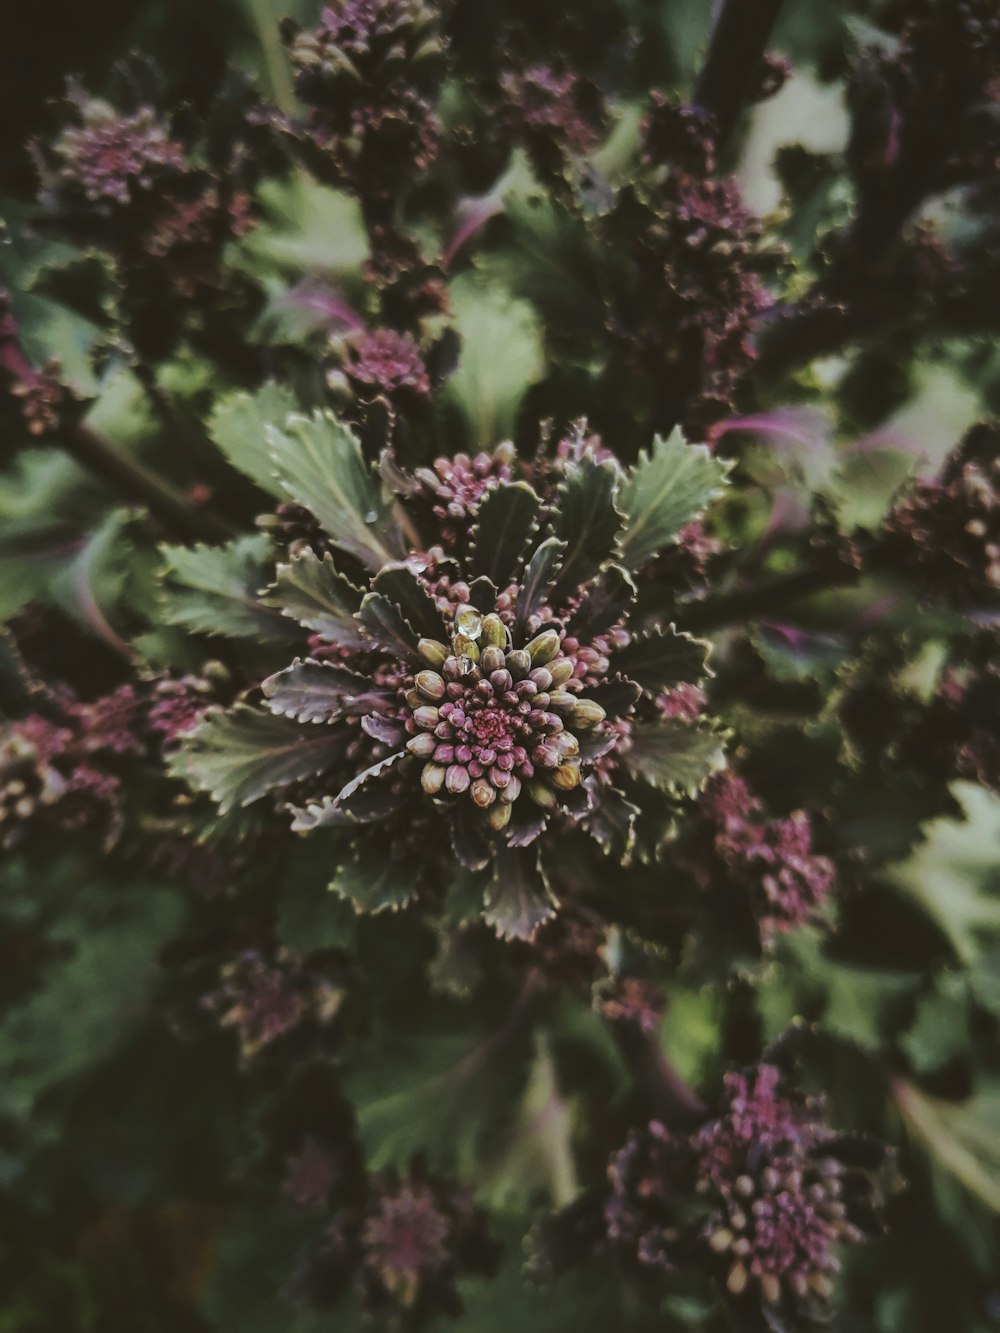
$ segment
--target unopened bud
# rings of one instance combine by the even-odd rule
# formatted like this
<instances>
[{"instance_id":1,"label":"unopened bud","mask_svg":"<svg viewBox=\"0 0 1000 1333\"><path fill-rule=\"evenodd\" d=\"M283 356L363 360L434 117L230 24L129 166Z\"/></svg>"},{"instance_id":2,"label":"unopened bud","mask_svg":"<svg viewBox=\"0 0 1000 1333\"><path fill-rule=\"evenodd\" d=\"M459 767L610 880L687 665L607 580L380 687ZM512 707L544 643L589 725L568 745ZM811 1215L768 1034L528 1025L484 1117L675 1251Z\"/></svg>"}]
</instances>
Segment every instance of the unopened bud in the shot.
<instances>
[{"instance_id":1,"label":"unopened bud","mask_svg":"<svg viewBox=\"0 0 1000 1333\"><path fill-rule=\"evenodd\" d=\"M473 782L470 790L472 798L476 805L484 809L492 806L496 799L497 793L493 786L484 779L480 778Z\"/></svg>"},{"instance_id":2,"label":"unopened bud","mask_svg":"<svg viewBox=\"0 0 1000 1333\"><path fill-rule=\"evenodd\" d=\"M526 645L526 650L533 666L544 666L558 654L560 645L560 638L558 632L550 629L539 634Z\"/></svg>"},{"instance_id":3,"label":"unopened bud","mask_svg":"<svg viewBox=\"0 0 1000 1333\"><path fill-rule=\"evenodd\" d=\"M528 652L522 649L506 652L506 667L511 673L514 679L517 680L525 676L531 668L532 662Z\"/></svg>"},{"instance_id":4,"label":"unopened bud","mask_svg":"<svg viewBox=\"0 0 1000 1333\"><path fill-rule=\"evenodd\" d=\"M574 664L569 658L561 658L551 663L548 668L554 686L559 686L566 683L574 674Z\"/></svg>"},{"instance_id":5,"label":"unopened bud","mask_svg":"<svg viewBox=\"0 0 1000 1333\"><path fill-rule=\"evenodd\" d=\"M494 672L505 668L505 655L501 648L491 644L482 650L480 658L480 669L485 675L490 675Z\"/></svg>"},{"instance_id":6,"label":"unopened bud","mask_svg":"<svg viewBox=\"0 0 1000 1333\"><path fill-rule=\"evenodd\" d=\"M571 714L571 723L578 728L588 728L596 726L605 720L606 712L601 706L592 700L583 699L578 701Z\"/></svg>"},{"instance_id":7,"label":"unopened bud","mask_svg":"<svg viewBox=\"0 0 1000 1333\"><path fill-rule=\"evenodd\" d=\"M440 792L445 780L446 770L443 766L431 763L423 768L421 775L421 787L428 794L435 794Z\"/></svg>"},{"instance_id":8,"label":"unopened bud","mask_svg":"<svg viewBox=\"0 0 1000 1333\"><path fill-rule=\"evenodd\" d=\"M454 652L460 657L473 662L479 661L480 650L473 638L461 633L456 635L453 641Z\"/></svg>"},{"instance_id":9,"label":"unopened bud","mask_svg":"<svg viewBox=\"0 0 1000 1333\"><path fill-rule=\"evenodd\" d=\"M436 701L444 697L446 687L444 679L436 672L429 670L420 671L415 677L414 683L422 695L429 699Z\"/></svg>"},{"instance_id":10,"label":"unopened bud","mask_svg":"<svg viewBox=\"0 0 1000 1333\"><path fill-rule=\"evenodd\" d=\"M557 798L555 793L549 785L539 780L533 780L527 784L528 795L540 806L544 809L553 809L557 803Z\"/></svg>"},{"instance_id":11,"label":"unopened bud","mask_svg":"<svg viewBox=\"0 0 1000 1333\"><path fill-rule=\"evenodd\" d=\"M428 705L422 705L413 712L413 720L418 727L429 731L434 729L440 721L440 714L438 708Z\"/></svg>"},{"instance_id":12,"label":"unopened bud","mask_svg":"<svg viewBox=\"0 0 1000 1333\"><path fill-rule=\"evenodd\" d=\"M775 1304L781 1299L781 1284L779 1278L773 1273L763 1273L759 1279L762 1293L766 1301L771 1304Z\"/></svg>"},{"instance_id":13,"label":"unopened bud","mask_svg":"<svg viewBox=\"0 0 1000 1333\"><path fill-rule=\"evenodd\" d=\"M454 794L459 794L468 790L471 780L468 771L464 766L453 764L447 768L445 783L448 791Z\"/></svg>"},{"instance_id":14,"label":"unopened bud","mask_svg":"<svg viewBox=\"0 0 1000 1333\"><path fill-rule=\"evenodd\" d=\"M503 649L507 642L507 632L503 622L496 613L490 613L482 621L480 637L485 644Z\"/></svg>"},{"instance_id":15,"label":"unopened bud","mask_svg":"<svg viewBox=\"0 0 1000 1333\"><path fill-rule=\"evenodd\" d=\"M501 801L495 803L489 810L487 816L487 822L492 829L499 832L507 826L511 818L512 808L511 804Z\"/></svg>"},{"instance_id":16,"label":"unopened bud","mask_svg":"<svg viewBox=\"0 0 1000 1333\"><path fill-rule=\"evenodd\" d=\"M406 745L407 750L419 758L429 758L433 755L438 743L432 733L425 731L411 738Z\"/></svg>"},{"instance_id":17,"label":"unopened bud","mask_svg":"<svg viewBox=\"0 0 1000 1333\"><path fill-rule=\"evenodd\" d=\"M478 639L481 633L483 624L483 616L476 608L470 605L463 605L456 611L454 623L458 634L473 639Z\"/></svg>"},{"instance_id":18,"label":"unopened bud","mask_svg":"<svg viewBox=\"0 0 1000 1333\"><path fill-rule=\"evenodd\" d=\"M578 764L564 764L554 770L550 776L550 782L560 790L568 791L576 788L580 782L580 770Z\"/></svg>"},{"instance_id":19,"label":"unopened bud","mask_svg":"<svg viewBox=\"0 0 1000 1333\"><path fill-rule=\"evenodd\" d=\"M709 1245L712 1250L717 1253L723 1253L729 1250L734 1240L732 1232L725 1228L719 1228L709 1237Z\"/></svg>"},{"instance_id":20,"label":"unopened bud","mask_svg":"<svg viewBox=\"0 0 1000 1333\"><path fill-rule=\"evenodd\" d=\"M422 637L418 642L418 652L433 668L440 669L449 655L448 646L436 640Z\"/></svg>"}]
</instances>

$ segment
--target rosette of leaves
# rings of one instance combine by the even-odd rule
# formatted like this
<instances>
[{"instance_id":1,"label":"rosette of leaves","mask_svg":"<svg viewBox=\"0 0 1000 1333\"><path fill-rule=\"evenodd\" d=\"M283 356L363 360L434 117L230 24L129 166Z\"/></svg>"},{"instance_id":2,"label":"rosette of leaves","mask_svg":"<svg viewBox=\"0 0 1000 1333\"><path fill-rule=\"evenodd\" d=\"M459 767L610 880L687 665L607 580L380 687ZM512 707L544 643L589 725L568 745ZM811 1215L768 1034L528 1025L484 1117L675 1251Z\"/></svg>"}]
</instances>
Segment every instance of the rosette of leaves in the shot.
<instances>
[{"instance_id":1,"label":"rosette of leaves","mask_svg":"<svg viewBox=\"0 0 1000 1333\"><path fill-rule=\"evenodd\" d=\"M597 846L596 874L654 854L678 801L695 791L723 763L721 733L704 721L680 721L657 704L668 690L705 678L707 647L645 609L635 576L701 512L724 478L726 466L679 437L658 441L630 472L586 453L565 467L544 495L522 480L498 479L474 509L469 544L448 555L430 539L423 550L412 549L416 521L428 522L427 509L387 490L347 428L327 411L263 426L267 446L244 463L317 519L317 541L298 541L278 564L261 606L310 632L307 650L228 710L213 709L183 738L171 762L175 773L212 795L223 813L269 796L290 811L293 830L333 837L333 888L363 911L448 899L451 913L484 915L504 937L531 938L562 895L582 887L569 881L563 847L588 836Z\"/></svg>"}]
</instances>

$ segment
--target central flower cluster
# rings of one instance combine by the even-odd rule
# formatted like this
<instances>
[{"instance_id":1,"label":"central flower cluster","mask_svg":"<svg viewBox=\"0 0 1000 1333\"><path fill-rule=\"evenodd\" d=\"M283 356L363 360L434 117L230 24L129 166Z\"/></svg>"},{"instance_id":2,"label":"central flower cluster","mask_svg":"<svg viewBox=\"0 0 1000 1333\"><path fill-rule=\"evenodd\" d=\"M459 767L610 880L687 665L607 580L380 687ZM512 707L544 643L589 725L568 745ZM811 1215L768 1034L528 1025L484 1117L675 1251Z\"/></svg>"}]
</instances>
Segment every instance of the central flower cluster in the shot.
<instances>
[{"instance_id":1,"label":"central flower cluster","mask_svg":"<svg viewBox=\"0 0 1000 1333\"><path fill-rule=\"evenodd\" d=\"M426 761L421 773L421 786L430 795L467 796L486 812L491 828L505 828L513 804L523 791L542 808L552 808L561 792L568 792L580 785L583 760L578 732L591 732L605 721L602 706L581 696L584 686L573 660L562 653L559 632L550 627L519 650L511 648L508 629L496 613L483 616L470 605L458 608L451 646L424 639L420 652L434 667L417 673L406 697L410 712L406 722L409 752Z\"/></svg>"},{"instance_id":2,"label":"central flower cluster","mask_svg":"<svg viewBox=\"0 0 1000 1333\"><path fill-rule=\"evenodd\" d=\"M60 176L65 184L79 188L88 201L110 200L119 204L128 204L132 190L151 190L163 172L184 169L183 146L172 137L151 108L143 107L131 115L119 116L105 103L93 99L83 107L81 127L67 127L53 147L61 163Z\"/></svg>"}]
</instances>

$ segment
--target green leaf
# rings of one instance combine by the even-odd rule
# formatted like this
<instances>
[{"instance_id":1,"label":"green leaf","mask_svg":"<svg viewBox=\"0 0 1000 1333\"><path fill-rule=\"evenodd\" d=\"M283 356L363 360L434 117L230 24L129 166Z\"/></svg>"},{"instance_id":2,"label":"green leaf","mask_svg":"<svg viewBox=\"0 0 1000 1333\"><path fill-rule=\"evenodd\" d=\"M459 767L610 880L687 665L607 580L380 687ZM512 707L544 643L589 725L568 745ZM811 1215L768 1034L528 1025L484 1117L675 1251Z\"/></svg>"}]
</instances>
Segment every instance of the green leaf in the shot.
<instances>
[{"instance_id":1,"label":"green leaf","mask_svg":"<svg viewBox=\"0 0 1000 1333\"><path fill-rule=\"evenodd\" d=\"M711 775L725 766L724 739L719 733L682 721L667 720L659 723L635 723L632 734L632 747L623 755L623 761L633 774L663 791L694 795Z\"/></svg>"},{"instance_id":2,"label":"green leaf","mask_svg":"<svg viewBox=\"0 0 1000 1333\"><path fill-rule=\"evenodd\" d=\"M404 553L401 537L392 517L392 506L383 499L378 479L364 460L359 443L352 431L327 410L308 417L296 414L287 417L283 426L268 425L266 433L273 464L286 494L313 513L333 545L351 555L368 568L377 569Z\"/></svg>"},{"instance_id":3,"label":"green leaf","mask_svg":"<svg viewBox=\"0 0 1000 1333\"><path fill-rule=\"evenodd\" d=\"M370 679L336 664L308 659L295 659L292 665L264 680L261 687L272 713L304 723L316 724L329 722L340 716L366 714L390 697L387 693L379 690Z\"/></svg>"},{"instance_id":4,"label":"green leaf","mask_svg":"<svg viewBox=\"0 0 1000 1333\"><path fill-rule=\"evenodd\" d=\"M538 862L537 853L533 850L499 847L495 856L493 878L486 892L484 918L503 939L531 940L540 926L554 915L554 908L558 905Z\"/></svg>"},{"instance_id":5,"label":"green leaf","mask_svg":"<svg viewBox=\"0 0 1000 1333\"><path fill-rule=\"evenodd\" d=\"M328 642L351 648L363 647L366 642L355 619L362 597L362 592L336 571L332 555L328 551L321 559L311 548L306 548L287 563L277 565L275 581L261 604L275 609L304 627L318 633Z\"/></svg>"},{"instance_id":6,"label":"green leaf","mask_svg":"<svg viewBox=\"0 0 1000 1333\"><path fill-rule=\"evenodd\" d=\"M705 445L687 445L679 429L675 429L667 440L656 436L650 453L641 455L637 464L629 473L620 493L619 505L628 520L622 543L623 560L630 569L637 570L660 551L674 542L683 528L700 516L710 501L721 492L730 465L712 456Z\"/></svg>"},{"instance_id":7,"label":"green leaf","mask_svg":"<svg viewBox=\"0 0 1000 1333\"><path fill-rule=\"evenodd\" d=\"M282 425L288 416L296 411L297 404L289 389L274 383L268 383L253 393L243 392L227 395L217 401L208 423L209 434L221 451L233 465L269 493L281 500L287 499L268 446L267 427Z\"/></svg>"},{"instance_id":8,"label":"green leaf","mask_svg":"<svg viewBox=\"0 0 1000 1333\"><path fill-rule=\"evenodd\" d=\"M385 911L398 911L417 897L417 883L412 864L408 860L392 856L390 847L386 846L380 851L370 846L360 849L356 858L339 866L328 888L340 898L351 903L357 913L376 914Z\"/></svg>"},{"instance_id":9,"label":"green leaf","mask_svg":"<svg viewBox=\"0 0 1000 1333\"><path fill-rule=\"evenodd\" d=\"M597 575L605 561L615 554L623 517L616 505L619 475L615 465L609 462L598 463L587 456L570 469L558 488L553 506L555 517L553 525L555 536L566 544L566 550L551 596L555 603L588 582Z\"/></svg>"},{"instance_id":10,"label":"green leaf","mask_svg":"<svg viewBox=\"0 0 1000 1333\"><path fill-rule=\"evenodd\" d=\"M161 573L162 583L161 601L164 617L168 623L196 633L282 642L297 642L302 636L275 611L262 603L259 594L270 580L269 543L261 534L241 537L222 546L163 546L161 550L166 563Z\"/></svg>"},{"instance_id":11,"label":"green leaf","mask_svg":"<svg viewBox=\"0 0 1000 1333\"><path fill-rule=\"evenodd\" d=\"M239 703L231 711L210 708L167 763L170 771L195 789L209 793L224 815L236 806L247 806L273 789L320 774L343 757L346 743L340 732L298 724Z\"/></svg>"},{"instance_id":12,"label":"green leaf","mask_svg":"<svg viewBox=\"0 0 1000 1333\"><path fill-rule=\"evenodd\" d=\"M972 1193L994 1211L1000 1212L1000 1091L989 1089L964 1102L949 1102L925 1095L911 1084L898 1080L893 1083L893 1097L910 1132L921 1141L924 1149Z\"/></svg>"},{"instance_id":13,"label":"green leaf","mask_svg":"<svg viewBox=\"0 0 1000 1333\"><path fill-rule=\"evenodd\" d=\"M536 522L541 503L533 489L525 481L502 485L489 492L479 507L471 560L471 569L474 575L487 576L499 588L505 588L517 573L526 544Z\"/></svg>"},{"instance_id":14,"label":"green leaf","mask_svg":"<svg viewBox=\"0 0 1000 1333\"><path fill-rule=\"evenodd\" d=\"M449 296L454 314L453 323L462 341L458 366L443 390L443 400L453 405L464 420L468 444L471 449L489 448L512 434L522 400L529 387L540 379L544 372L543 342L537 316L531 303L513 298L497 286L485 286L472 275L460 277L449 285Z\"/></svg>"},{"instance_id":15,"label":"green leaf","mask_svg":"<svg viewBox=\"0 0 1000 1333\"><path fill-rule=\"evenodd\" d=\"M635 841L635 824L640 811L638 806L628 800L620 790L610 787L601 787L594 809L582 820L582 825L608 854L616 857L624 866L629 864Z\"/></svg>"},{"instance_id":16,"label":"green leaf","mask_svg":"<svg viewBox=\"0 0 1000 1333\"><path fill-rule=\"evenodd\" d=\"M358 617L373 642L396 657L418 659L417 647L418 637L398 606L379 593L371 592L364 597Z\"/></svg>"},{"instance_id":17,"label":"green leaf","mask_svg":"<svg viewBox=\"0 0 1000 1333\"><path fill-rule=\"evenodd\" d=\"M636 597L636 586L629 573L619 565L610 565L601 571L594 583L588 588L586 597L569 622L568 631L575 638L587 640L602 634L620 622Z\"/></svg>"},{"instance_id":18,"label":"green leaf","mask_svg":"<svg viewBox=\"0 0 1000 1333\"><path fill-rule=\"evenodd\" d=\"M536 549L528 561L518 594L513 632L514 644L522 643L527 623L543 601L545 594L566 549L566 543L552 537L541 543Z\"/></svg>"},{"instance_id":19,"label":"green leaf","mask_svg":"<svg viewBox=\"0 0 1000 1333\"><path fill-rule=\"evenodd\" d=\"M943 1068L951 1061L968 1055L970 1040L970 1007L964 978L959 974L946 974L939 978L934 991L919 997L912 1027L899 1041L899 1046L907 1056L913 1069L920 1074L927 1074Z\"/></svg>"},{"instance_id":20,"label":"green leaf","mask_svg":"<svg viewBox=\"0 0 1000 1333\"><path fill-rule=\"evenodd\" d=\"M710 648L709 644L677 631L673 625L657 627L647 633L635 635L630 644L616 653L613 662L614 668L652 693L683 683L696 683L708 675L707 658Z\"/></svg>"},{"instance_id":21,"label":"green leaf","mask_svg":"<svg viewBox=\"0 0 1000 1333\"><path fill-rule=\"evenodd\" d=\"M50 1087L99 1066L147 1019L149 1002L160 975L159 952L179 927L182 911L180 900L169 892L138 883L130 885L132 892L100 926L77 922L71 957L50 966L42 989L6 1012L0 1027L0 1110L7 1115L30 1116L37 1097ZM110 890L105 889L109 901L116 901Z\"/></svg>"},{"instance_id":22,"label":"green leaf","mask_svg":"<svg viewBox=\"0 0 1000 1333\"><path fill-rule=\"evenodd\" d=\"M405 620L418 636L440 640L446 637L443 619L433 599L411 569L403 564L395 564L382 569L371 584L375 592L382 595L391 603L400 610Z\"/></svg>"},{"instance_id":23,"label":"green leaf","mask_svg":"<svg viewBox=\"0 0 1000 1333\"><path fill-rule=\"evenodd\" d=\"M336 796L336 809L358 823L370 823L381 819L395 812L405 798L384 779L389 770L408 757L405 751L400 751L380 760L348 782Z\"/></svg>"}]
</instances>

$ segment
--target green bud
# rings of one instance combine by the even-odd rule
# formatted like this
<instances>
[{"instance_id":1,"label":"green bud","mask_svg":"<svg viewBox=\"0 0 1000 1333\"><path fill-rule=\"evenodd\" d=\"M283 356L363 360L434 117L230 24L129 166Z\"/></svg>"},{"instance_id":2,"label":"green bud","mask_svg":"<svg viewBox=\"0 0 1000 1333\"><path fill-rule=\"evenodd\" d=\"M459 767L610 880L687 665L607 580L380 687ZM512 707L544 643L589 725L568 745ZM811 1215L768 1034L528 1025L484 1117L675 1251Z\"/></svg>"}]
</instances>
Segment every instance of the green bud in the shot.
<instances>
[{"instance_id":1,"label":"green bud","mask_svg":"<svg viewBox=\"0 0 1000 1333\"><path fill-rule=\"evenodd\" d=\"M550 693L548 707L552 712L561 715L571 715L578 703L577 696L565 691L556 690Z\"/></svg>"},{"instance_id":2,"label":"green bud","mask_svg":"<svg viewBox=\"0 0 1000 1333\"><path fill-rule=\"evenodd\" d=\"M470 605L464 605L457 610L454 622L457 633L470 639L478 639L482 631L483 621L482 614L474 607Z\"/></svg>"},{"instance_id":3,"label":"green bud","mask_svg":"<svg viewBox=\"0 0 1000 1333\"><path fill-rule=\"evenodd\" d=\"M415 677L414 682L419 692L428 699L438 701L444 697L446 691L445 680L437 673L430 670L425 670L418 673Z\"/></svg>"},{"instance_id":4,"label":"green bud","mask_svg":"<svg viewBox=\"0 0 1000 1333\"><path fill-rule=\"evenodd\" d=\"M510 804L498 800L489 810L487 816L487 822L494 831L501 831L506 827L510 820L512 809Z\"/></svg>"},{"instance_id":5,"label":"green bud","mask_svg":"<svg viewBox=\"0 0 1000 1333\"><path fill-rule=\"evenodd\" d=\"M467 770L464 766L456 764L448 767L445 782L448 791L454 794L460 794L469 789L471 779Z\"/></svg>"},{"instance_id":6,"label":"green bud","mask_svg":"<svg viewBox=\"0 0 1000 1333\"><path fill-rule=\"evenodd\" d=\"M478 807L485 809L492 806L496 799L497 793L495 788L484 779L480 778L473 782L470 791L473 800Z\"/></svg>"},{"instance_id":7,"label":"green bud","mask_svg":"<svg viewBox=\"0 0 1000 1333\"><path fill-rule=\"evenodd\" d=\"M557 803L557 797L551 787L541 780L535 779L527 784L526 789L529 796L540 806L544 809L553 809Z\"/></svg>"},{"instance_id":8,"label":"green bud","mask_svg":"<svg viewBox=\"0 0 1000 1333\"><path fill-rule=\"evenodd\" d=\"M510 672L514 679L517 680L525 676L531 668L531 659L527 651L522 649L507 652L505 656L506 667Z\"/></svg>"},{"instance_id":9,"label":"green bud","mask_svg":"<svg viewBox=\"0 0 1000 1333\"><path fill-rule=\"evenodd\" d=\"M453 641L454 652L460 657L475 662L479 661L480 653L479 647L473 639L463 634L457 634Z\"/></svg>"},{"instance_id":10,"label":"green bud","mask_svg":"<svg viewBox=\"0 0 1000 1333\"><path fill-rule=\"evenodd\" d=\"M439 743L431 732L423 732L408 740L406 746L407 750L419 758L431 758Z\"/></svg>"},{"instance_id":11,"label":"green bud","mask_svg":"<svg viewBox=\"0 0 1000 1333\"><path fill-rule=\"evenodd\" d=\"M445 780L446 768L438 764L428 763L423 769L421 775L421 787L428 794L436 794L441 790Z\"/></svg>"},{"instance_id":12,"label":"green bud","mask_svg":"<svg viewBox=\"0 0 1000 1333\"><path fill-rule=\"evenodd\" d=\"M572 724L578 728L590 728L596 726L605 720L606 712L600 705L593 701L581 698L576 704L570 716Z\"/></svg>"},{"instance_id":13,"label":"green bud","mask_svg":"<svg viewBox=\"0 0 1000 1333\"><path fill-rule=\"evenodd\" d=\"M440 720L440 714L437 708L428 705L424 705L419 707L414 711L413 718L417 726L428 731L433 730L438 724Z\"/></svg>"},{"instance_id":14,"label":"green bud","mask_svg":"<svg viewBox=\"0 0 1000 1333\"><path fill-rule=\"evenodd\" d=\"M490 613L483 619L480 638L487 644L500 648L505 648L507 641L507 633L505 625L499 616L494 613Z\"/></svg>"},{"instance_id":15,"label":"green bud","mask_svg":"<svg viewBox=\"0 0 1000 1333\"><path fill-rule=\"evenodd\" d=\"M713 1232L709 1239L709 1246L715 1252L720 1254L726 1252L732 1245L734 1238L732 1232L723 1227Z\"/></svg>"},{"instance_id":16,"label":"green bud","mask_svg":"<svg viewBox=\"0 0 1000 1333\"><path fill-rule=\"evenodd\" d=\"M549 664L548 669L551 675L553 686L559 686L566 683L574 675L574 664L569 658L560 658Z\"/></svg>"},{"instance_id":17,"label":"green bud","mask_svg":"<svg viewBox=\"0 0 1000 1333\"><path fill-rule=\"evenodd\" d=\"M449 650L446 644L433 639L421 638L418 643L418 652L433 668L440 669L449 655Z\"/></svg>"},{"instance_id":18,"label":"green bud","mask_svg":"<svg viewBox=\"0 0 1000 1333\"><path fill-rule=\"evenodd\" d=\"M551 772L549 779L552 784L560 790L567 791L572 790L580 784L580 772L579 765L575 763L568 763L560 766Z\"/></svg>"},{"instance_id":19,"label":"green bud","mask_svg":"<svg viewBox=\"0 0 1000 1333\"><path fill-rule=\"evenodd\" d=\"M544 666L558 655L560 644L560 637L557 631L550 629L539 634L526 645L526 650L533 666Z\"/></svg>"},{"instance_id":20,"label":"green bud","mask_svg":"<svg viewBox=\"0 0 1000 1333\"><path fill-rule=\"evenodd\" d=\"M480 658L480 668L484 675L490 675L495 671L503 669L506 663L505 655L502 649L491 644L483 649Z\"/></svg>"}]
</instances>

